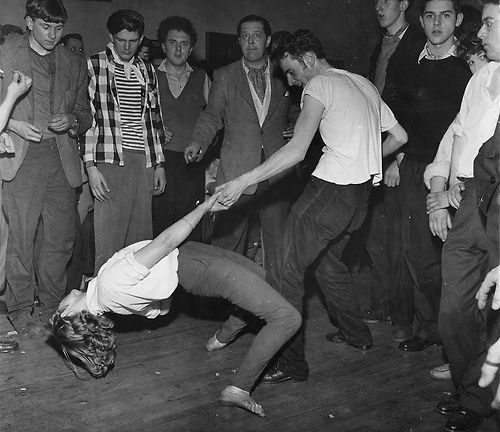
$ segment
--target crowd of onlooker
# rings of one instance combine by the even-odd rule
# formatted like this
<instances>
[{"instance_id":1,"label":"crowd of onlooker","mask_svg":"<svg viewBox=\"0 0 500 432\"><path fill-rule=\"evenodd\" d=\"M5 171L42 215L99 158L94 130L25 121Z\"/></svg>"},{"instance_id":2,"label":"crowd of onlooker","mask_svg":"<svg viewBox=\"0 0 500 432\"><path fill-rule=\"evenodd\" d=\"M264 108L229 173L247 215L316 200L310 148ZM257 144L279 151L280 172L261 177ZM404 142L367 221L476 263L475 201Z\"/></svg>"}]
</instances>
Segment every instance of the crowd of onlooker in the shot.
<instances>
[{"instance_id":1,"label":"crowd of onlooker","mask_svg":"<svg viewBox=\"0 0 500 432\"><path fill-rule=\"evenodd\" d=\"M60 0L27 0L25 34L6 26L0 47L1 87L0 126L0 188L0 277L8 319L19 335L45 338L48 324L64 296L74 289L85 291L87 284L120 249L160 235L180 220L187 220L190 229L178 243L203 242L247 256L255 245L268 283L301 312L305 272L312 269L338 331L326 334L326 340L366 351L373 343L369 325L383 320L392 323L392 336L402 351L415 352L441 344L446 362L430 370L432 378L452 380L457 392L435 408L447 417L445 431L476 431L500 401L488 386L500 365L498 295L491 301L488 292L499 282L499 229L500 1L484 0L482 12L457 0L420 0L418 23L410 23L407 16L412 0L375 0L375 12L383 33L370 60L369 80L328 64L321 42L308 30L272 33L268 20L255 14L244 17L236 28L242 58L214 72L213 79L191 59L198 35L189 19L172 15L159 23L158 40L163 55L152 57L152 42L144 37L144 18L135 10L117 10L107 20L110 39L101 52L85 57L83 36L73 33L63 34L67 14ZM264 384L307 379L303 329L298 330L262 376ZM370 310L361 311L345 256L349 250L366 251L374 276ZM232 341L240 325L230 319L206 346L218 350ZM217 209L198 224L187 218L209 195ZM307 168L308 148L319 140L323 148L321 157L313 157L314 170ZM260 415L264 412L238 394L237 405ZM17 341L4 337L0 346L5 353L17 347ZM303 87L300 98L292 86Z\"/></svg>"}]
</instances>

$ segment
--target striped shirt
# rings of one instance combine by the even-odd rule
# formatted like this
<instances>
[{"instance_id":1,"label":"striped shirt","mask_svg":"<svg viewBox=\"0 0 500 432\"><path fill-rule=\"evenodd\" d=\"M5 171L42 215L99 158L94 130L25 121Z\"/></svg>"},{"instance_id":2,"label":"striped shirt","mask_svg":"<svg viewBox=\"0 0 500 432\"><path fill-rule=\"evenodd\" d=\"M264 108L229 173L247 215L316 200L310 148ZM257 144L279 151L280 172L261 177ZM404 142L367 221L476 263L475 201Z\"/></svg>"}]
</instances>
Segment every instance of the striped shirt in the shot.
<instances>
[{"instance_id":1,"label":"striped shirt","mask_svg":"<svg viewBox=\"0 0 500 432\"><path fill-rule=\"evenodd\" d=\"M90 57L87 62L89 74L89 93L91 110L93 118L92 125L82 137L82 143L84 151L83 159L86 167L95 166L96 163L106 163L124 166L123 155L122 124L115 74L118 63L113 60L112 44L108 44L106 50ZM157 78L154 70L149 62L145 63L140 59L134 57L133 64L142 74L141 94L140 103L142 108L141 113L141 123L147 168L165 162L162 148L166 143L159 99Z\"/></svg>"},{"instance_id":2,"label":"striped shirt","mask_svg":"<svg viewBox=\"0 0 500 432\"><path fill-rule=\"evenodd\" d=\"M128 80L124 70L124 66L120 64L115 64L115 80L118 96L120 112L122 135L122 149L127 150L144 151L144 144L142 128L141 89L141 85L132 68L130 78Z\"/></svg>"}]
</instances>

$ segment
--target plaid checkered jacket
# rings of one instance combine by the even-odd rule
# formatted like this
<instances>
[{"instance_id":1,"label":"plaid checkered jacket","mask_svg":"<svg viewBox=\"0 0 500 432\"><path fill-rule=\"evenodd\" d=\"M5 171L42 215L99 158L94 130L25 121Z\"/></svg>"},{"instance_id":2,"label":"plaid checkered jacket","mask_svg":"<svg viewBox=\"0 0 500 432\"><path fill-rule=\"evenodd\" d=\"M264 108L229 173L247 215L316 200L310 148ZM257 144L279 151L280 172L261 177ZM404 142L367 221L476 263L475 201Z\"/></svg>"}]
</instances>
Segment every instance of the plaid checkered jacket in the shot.
<instances>
[{"instance_id":1,"label":"plaid checkered jacket","mask_svg":"<svg viewBox=\"0 0 500 432\"><path fill-rule=\"evenodd\" d=\"M92 56L87 61L89 76L89 89L90 103L93 120L92 125L82 137L83 159L86 167L93 166L97 163L107 163L124 166L123 160L122 137L118 96L115 80L115 65L111 50L107 47L106 50ZM146 84L141 89L141 104L143 111L143 134L145 143L146 167L155 166L164 161L162 146L166 145L156 74L151 64L135 58L134 63L140 68Z\"/></svg>"}]
</instances>

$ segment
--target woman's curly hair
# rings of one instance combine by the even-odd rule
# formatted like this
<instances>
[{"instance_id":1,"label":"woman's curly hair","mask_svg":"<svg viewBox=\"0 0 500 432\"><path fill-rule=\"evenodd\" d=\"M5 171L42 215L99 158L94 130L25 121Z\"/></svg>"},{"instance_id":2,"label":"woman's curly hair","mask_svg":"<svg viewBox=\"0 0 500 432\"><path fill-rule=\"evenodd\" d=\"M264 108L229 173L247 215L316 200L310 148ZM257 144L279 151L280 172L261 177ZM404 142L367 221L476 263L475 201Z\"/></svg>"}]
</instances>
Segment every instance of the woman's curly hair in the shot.
<instances>
[{"instance_id":1,"label":"woman's curly hair","mask_svg":"<svg viewBox=\"0 0 500 432\"><path fill-rule=\"evenodd\" d=\"M114 362L115 356L115 337L112 331L114 325L113 321L104 316L96 316L85 310L76 314L64 317L58 312L53 315L51 322L53 333L55 338L61 346L62 350L66 357L76 359L83 364L93 377L98 378L105 376Z\"/></svg>"}]
</instances>

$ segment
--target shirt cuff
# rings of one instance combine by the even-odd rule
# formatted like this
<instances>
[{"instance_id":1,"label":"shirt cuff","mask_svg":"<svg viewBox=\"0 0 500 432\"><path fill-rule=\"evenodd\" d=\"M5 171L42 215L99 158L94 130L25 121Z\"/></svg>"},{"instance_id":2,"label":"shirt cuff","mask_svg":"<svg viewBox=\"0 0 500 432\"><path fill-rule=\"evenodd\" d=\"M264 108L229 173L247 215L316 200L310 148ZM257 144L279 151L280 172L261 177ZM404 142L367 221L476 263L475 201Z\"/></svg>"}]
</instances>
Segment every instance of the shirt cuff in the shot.
<instances>
[{"instance_id":1,"label":"shirt cuff","mask_svg":"<svg viewBox=\"0 0 500 432\"><path fill-rule=\"evenodd\" d=\"M447 180L449 177L451 164L447 160L442 162L434 162L428 165L425 170L424 175L424 182L427 188L430 190L430 178L438 176L443 177Z\"/></svg>"}]
</instances>

